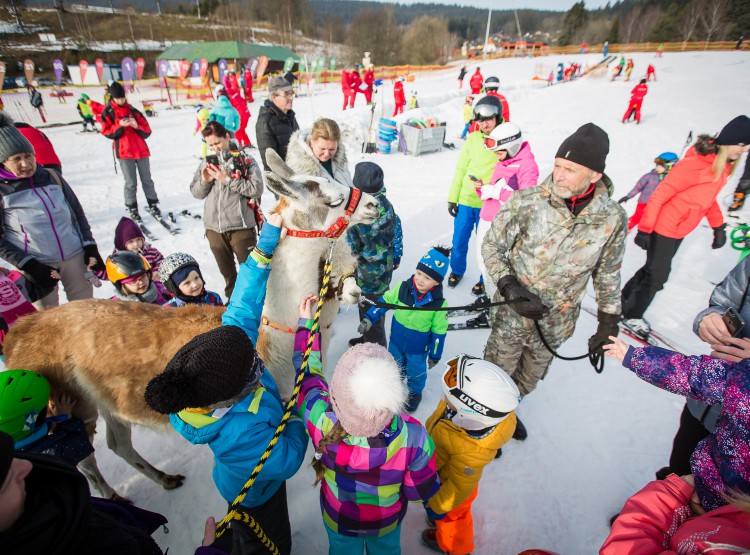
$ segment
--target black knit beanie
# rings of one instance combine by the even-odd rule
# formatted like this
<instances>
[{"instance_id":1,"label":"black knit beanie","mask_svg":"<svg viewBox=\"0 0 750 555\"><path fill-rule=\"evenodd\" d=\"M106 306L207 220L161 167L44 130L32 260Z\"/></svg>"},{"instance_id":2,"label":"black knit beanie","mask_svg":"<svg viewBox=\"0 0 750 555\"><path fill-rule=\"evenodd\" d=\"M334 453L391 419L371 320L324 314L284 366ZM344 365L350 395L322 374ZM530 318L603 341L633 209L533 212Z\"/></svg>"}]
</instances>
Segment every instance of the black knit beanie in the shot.
<instances>
[{"instance_id":1,"label":"black knit beanie","mask_svg":"<svg viewBox=\"0 0 750 555\"><path fill-rule=\"evenodd\" d=\"M380 192L383 187L384 175L380 166L372 162L359 162L355 167L353 182L354 186L366 193L374 195Z\"/></svg>"},{"instance_id":2,"label":"black knit beanie","mask_svg":"<svg viewBox=\"0 0 750 555\"><path fill-rule=\"evenodd\" d=\"M0 489L3 486L11 466L14 455L14 442L11 436L4 432L0 431Z\"/></svg>"},{"instance_id":3,"label":"black knit beanie","mask_svg":"<svg viewBox=\"0 0 750 555\"><path fill-rule=\"evenodd\" d=\"M116 99L121 98L125 98L126 96L124 88L120 83L115 81L109 86L109 90L111 98Z\"/></svg>"},{"instance_id":4,"label":"black knit beanie","mask_svg":"<svg viewBox=\"0 0 750 555\"><path fill-rule=\"evenodd\" d=\"M607 133L599 127L592 123L587 123L579 128L576 132L563 141L559 148L555 157L566 159L584 166L598 173L604 173L606 158L609 151L609 141Z\"/></svg>"},{"instance_id":5,"label":"black knit beanie","mask_svg":"<svg viewBox=\"0 0 750 555\"><path fill-rule=\"evenodd\" d=\"M718 145L750 145L750 118L744 115L736 117L723 127L714 141Z\"/></svg>"},{"instance_id":6,"label":"black knit beanie","mask_svg":"<svg viewBox=\"0 0 750 555\"><path fill-rule=\"evenodd\" d=\"M162 414L176 413L186 408L206 407L235 397L247 387L258 383L264 367L258 358L251 340L243 330L236 326L224 325L197 336L181 348L167 365L164 371L149 382L144 395L147 405L153 410Z\"/></svg>"}]
</instances>

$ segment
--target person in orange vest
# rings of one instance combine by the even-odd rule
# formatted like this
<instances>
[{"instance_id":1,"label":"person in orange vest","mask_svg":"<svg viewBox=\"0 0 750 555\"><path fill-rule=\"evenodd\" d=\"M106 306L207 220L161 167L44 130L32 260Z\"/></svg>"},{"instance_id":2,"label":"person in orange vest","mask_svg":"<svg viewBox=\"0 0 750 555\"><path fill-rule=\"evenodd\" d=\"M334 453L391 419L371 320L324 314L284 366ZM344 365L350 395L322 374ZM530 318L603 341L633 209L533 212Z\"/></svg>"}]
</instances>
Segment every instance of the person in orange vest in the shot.
<instances>
[{"instance_id":1,"label":"person in orange vest","mask_svg":"<svg viewBox=\"0 0 750 555\"><path fill-rule=\"evenodd\" d=\"M350 73L344 68L341 73L341 85L344 96L343 110L346 110L349 105L353 107L354 101L354 92L351 86Z\"/></svg>"},{"instance_id":2,"label":"person in orange vest","mask_svg":"<svg viewBox=\"0 0 750 555\"><path fill-rule=\"evenodd\" d=\"M641 106L644 98L648 91L648 87L646 83L646 79L641 79L640 83L633 88L631 92L631 97L629 105L622 119L623 124L624 123L629 120L634 111L636 123L639 124L641 120Z\"/></svg>"},{"instance_id":3,"label":"person in orange vest","mask_svg":"<svg viewBox=\"0 0 750 555\"><path fill-rule=\"evenodd\" d=\"M404 90L403 86L404 78L403 76L399 77L394 85L394 99L395 107L393 115L394 117L398 114L403 113L404 106L406 102Z\"/></svg>"},{"instance_id":4,"label":"person in orange vest","mask_svg":"<svg viewBox=\"0 0 750 555\"><path fill-rule=\"evenodd\" d=\"M477 67L475 72L472 76L470 80L471 94L478 94L481 92L484 81L484 79L480 71L480 67Z\"/></svg>"},{"instance_id":5,"label":"person in orange vest","mask_svg":"<svg viewBox=\"0 0 750 555\"><path fill-rule=\"evenodd\" d=\"M364 93L367 105L371 105L372 103L373 88L374 82L374 66L370 65L364 72L363 82L368 86Z\"/></svg>"}]
</instances>

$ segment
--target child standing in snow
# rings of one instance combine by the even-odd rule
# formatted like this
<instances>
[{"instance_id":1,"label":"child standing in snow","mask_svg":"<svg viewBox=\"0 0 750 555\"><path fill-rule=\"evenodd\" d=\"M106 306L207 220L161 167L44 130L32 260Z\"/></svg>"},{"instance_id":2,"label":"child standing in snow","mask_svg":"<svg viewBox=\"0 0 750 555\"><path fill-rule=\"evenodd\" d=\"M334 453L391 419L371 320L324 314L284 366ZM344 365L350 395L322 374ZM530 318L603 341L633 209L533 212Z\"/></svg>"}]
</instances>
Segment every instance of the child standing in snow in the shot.
<instances>
[{"instance_id":1,"label":"child standing in snow","mask_svg":"<svg viewBox=\"0 0 750 555\"><path fill-rule=\"evenodd\" d=\"M201 133L201 139L200 158L205 159L207 152L207 145L205 137L203 137L202 132L205 128L210 118L210 112L207 107L201 106L197 112L195 129L193 133L194 137L197 133Z\"/></svg>"},{"instance_id":2,"label":"child standing in snow","mask_svg":"<svg viewBox=\"0 0 750 555\"><path fill-rule=\"evenodd\" d=\"M213 480L222 497L229 503L234 501L272 438L285 412L273 376L266 369L255 348L272 256L282 232L280 215L270 216L260 236L257 247L240 267L235 293L219 327L197 336L179 350L161 373L148 383L144 396L147 406L161 414L168 414L172 426L192 444L208 444L214 455ZM276 546L281 555L290 555L292 544L285 481L297 472L303 460L307 446L307 435L299 418L290 418L255 482L238 508L238 514L252 517ZM247 555L269 552L250 526L240 520L233 520L232 525L232 554Z\"/></svg>"},{"instance_id":3,"label":"child standing in snow","mask_svg":"<svg viewBox=\"0 0 750 555\"><path fill-rule=\"evenodd\" d=\"M705 510L710 511L727 504L727 496L732 491L750 494L750 391L750 359L734 362L723 360L709 356L688 356L662 348L652 347L635 348L614 337L609 337L614 343L603 346L608 356L616 359L642 379L662 389L712 405L722 404L723 408L716 423L716 429L698 444L691 458L691 468L695 481L695 487L700 503ZM747 340L727 337L727 343L746 349Z\"/></svg>"},{"instance_id":4,"label":"child standing in snow","mask_svg":"<svg viewBox=\"0 0 750 555\"><path fill-rule=\"evenodd\" d=\"M350 227L346 234L347 242L357 257L357 282L365 298L375 301L388 289L392 276L393 270L399 266L403 252L401 222L392 205L385 195L383 170L376 164L371 162L361 162L356 165L353 180L354 186L366 193L373 195L379 204L379 216L372 224L360 224ZM383 320L379 320L371 329L362 336L349 341L350 346L366 342L379 344L387 348L387 342ZM360 318L364 317L367 308L360 304L359 309Z\"/></svg>"},{"instance_id":5,"label":"child standing in snow","mask_svg":"<svg viewBox=\"0 0 750 555\"><path fill-rule=\"evenodd\" d=\"M427 421L426 428L435 443L437 467L441 485L439 490L425 505L429 516L434 517L435 527L425 530L422 535L422 542L438 552L456 555L467 555L473 551L473 521L471 511L472 504L478 493L478 486L484 467L501 454L501 447L511 439L516 426L515 410L520 401L520 392L510 377L499 367L488 361L462 354L448 361L441 382L443 396L434 412Z\"/></svg>"},{"instance_id":6,"label":"child standing in snow","mask_svg":"<svg viewBox=\"0 0 750 555\"><path fill-rule=\"evenodd\" d=\"M463 140L465 140L474 117L472 103L473 105L474 97L470 95L466 97L465 103L463 107L463 111L462 115L465 126L460 137Z\"/></svg>"},{"instance_id":7,"label":"child standing in snow","mask_svg":"<svg viewBox=\"0 0 750 555\"><path fill-rule=\"evenodd\" d=\"M161 278L166 288L175 297L166 304L172 307L180 307L189 304L206 304L214 306L223 306L223 302L217 293L206 290L204 281L197 261L187 253L173 253L166 256L161 264Z\"/></svg>"},{"instance_id":8,"label":"child standing in snow","mask_svg":"<svg viewBox=\"0 0 750 555\"><path fill-rule=\"evenodd\" d=\"M114 285L117 293L116 298L121 300L163 305L172 299L172 295L167 291L162 283L153 279L151 266L144 256L139 253L125 250L113 253L106 261L106 276Z\"/></svg>"},{"instance_id":9,"label":"child standing in snow","mask_svg":"<svg viewBox=\"0 0 750 555\"><path fill-rule=\"evenodd\" d=\"M146 242L145 237L142 231L135 221L127 217L122 217L115 229L114 246L113 254L122 251L134 252L142 255L149 263L153 279L156 281L161 281L158 274L163 257L162 253L152 245ZM99 275L100 279L107 279L106 272L102 275Z\"/></svg>"},{"instance_id":10,"label":"child standing in snow","mask_svg":"<svg viewBox=\"0 0 750 555\"><path fill-rule=\"evenodd\" d=\"M413 412L418 408L426 381L427 371L436 365L441 357L448 325L447 313L443 311L414 311L402 309L395 311L392 321L389 350L406 375L409 395L406 411ZM382 302L407 307L422 307L439 308L447 305L442 292L442 283L448 270L450 249L439 246L431 249L419 261L415 274L408 280L402 282L398 288L388 290L378 300ZM360 335L368 332L377 321L384 316L388 309L371 307L365 314L358 328Z\"/></svg>"},{"instance_id":11,"label":"child standing in snow","mask_svg":"<svg viewBox=\"0 0 750 555\"><path fill-rule=\"evenodd\" d=\"M435 465L434 444L424 427L416 420L400 413L407 397L407 391L394 358L381 346L369 343L350 348L340 359L328 385L323 375L320 354L320 335L316 332L296 407L312 440L315 451L313 466L316 472L316 483L321 483L321 504L325 528L329 539L329 555L348 555L365 551L370 555L400 555L400 524L405 515L408 501L426 502L438 490L439 482ZM304 353L309 341L317 298L309 294L300 305L300 320L295 339L294 362L296 370L300 372Z\"/></svg>"},{"instance_id":12,"label":"child standing in snow","mask_svg":"<svg viewBox=\"0 0 750 555\"><path fill-rule=\"evenodd\" d=\"M626 195L618 200L620 204L624 203L640 192L635 213L629 218L628 231L637 226L641 219L649 199L656 189L678 160L677 154L670 152L664 152L655 159L655 168L641 177L633 189Z\"/></svg>"},{"instance_id":13,"label":"child standing in snow","mask_svg":"<svg viewBox=\"0 0 750 555\"><path fill-rule=\"evenodd\" d=\"M409 102L408 109L411 110L418 108L417 92L415 91L411 91L410 96Z\"/></svg>"},{"instance_id":14,"label":"child standing in snow","mask_svg":"<svg viewBox=\"0 0 750 555\"><path fill-rule=\"evenodd\" d=\"M394 99L395 107L393 115L394 117L398 114L403 113L404 107L406 103L405 95L403 86L404 78L402 77L398 77L394 85Z\"/></svg>"}]
</instances>

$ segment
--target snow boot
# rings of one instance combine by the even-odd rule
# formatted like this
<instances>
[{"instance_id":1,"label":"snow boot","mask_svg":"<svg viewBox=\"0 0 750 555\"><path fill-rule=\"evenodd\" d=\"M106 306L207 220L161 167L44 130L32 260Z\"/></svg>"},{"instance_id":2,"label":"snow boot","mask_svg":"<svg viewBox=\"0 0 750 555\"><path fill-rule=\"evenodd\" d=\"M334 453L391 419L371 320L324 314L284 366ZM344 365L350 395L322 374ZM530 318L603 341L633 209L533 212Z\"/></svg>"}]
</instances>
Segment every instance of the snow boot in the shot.
<instances>
[{"instance_id":1,"label":"snow boot","mask_svg":"<svg viewBox=\"0 0 750 555\"><path fill-rule=\"evenodd\" d=\"M524 425L518 416L515 430L513 434L512 438L520 441L524 441L527 437L527 431Z\"/></svg>"},{"instance_id":2,"label":"snow boot","mask_svg":"<svg viewBox=\"0 0 750 555\"><path fill-rule=\"evenodd\" d=\"M484 284L482 280L481 280L475 284L472 288L471 293L476 296L483 296L485 293L485 288Z\"/></svg>"},{"instance_id":3,"label":"snow boot","mask_svg":"<svg viewBox=\"0 0 750 555\"><path fill-rule=\"evenodd\" d=\"M453 288L454 288L459 284L463 277L463 275L459 275L452 273L451 273L448 280L448 287Z\"/></svg>"},{"instance_id":4,"label":"snow boot","mask_svg":"<svg viewBox=\"0 0 750 555\"><path fill-rule=\"evenodd\" d=\"M437 528L431 528L423 531L421 536L422 544L432 550L439 553L445 553L439 546L436 536Z\"/></svg>"},{"instance_id":5,"label":"snow boot","mask_svg":"<svg viewBox=\"0 0 750 555\"><path fill-rule=\"evenodd\" d=\"M405 410L410 413L416 411L420 403L422 398L422 394L415 394L410 392L408 398Z\"/></svg>"}]
</instances>

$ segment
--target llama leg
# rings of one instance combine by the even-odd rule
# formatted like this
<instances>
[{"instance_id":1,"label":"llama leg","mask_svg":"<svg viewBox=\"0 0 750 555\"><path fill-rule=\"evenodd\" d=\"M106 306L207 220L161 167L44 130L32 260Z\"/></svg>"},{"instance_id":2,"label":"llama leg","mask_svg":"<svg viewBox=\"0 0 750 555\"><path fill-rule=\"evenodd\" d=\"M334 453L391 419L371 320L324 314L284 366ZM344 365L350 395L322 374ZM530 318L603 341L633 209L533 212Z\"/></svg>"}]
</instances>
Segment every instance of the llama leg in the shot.
<instances>
[{"instance_id":1,"label":"llama leg","mask_svg":"<svg viewBox=\"0 0 750 555\"><path fill-rule=\"evenodd\" d=\"M91 453L90 455L81 461L78 465L78 469L85 475L89 482L100 494L104 498L111 499L120 497L106 481L100 471L97 464L95 453Z\"/></svg>"},{"instance_id":2,"label":"llama leg","mask_svg":"<svg viewBox=\"0 0 750 555\"><path fill-rule=\"evenodd\" d=\"M107 426L107 443L110 449L132 466L145 475L161 485L166 489L173 489L181 486L185 478L183 475L169 475L151 465L135 450L132 444L130 425L116 418L107 412L102 412Z\"/></svg>"}]
</instances>

